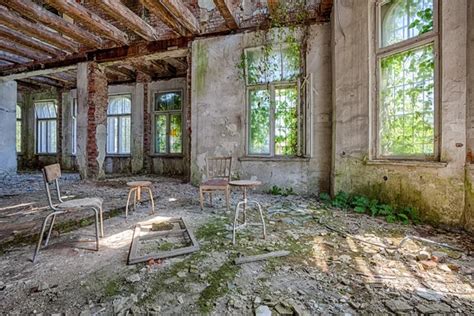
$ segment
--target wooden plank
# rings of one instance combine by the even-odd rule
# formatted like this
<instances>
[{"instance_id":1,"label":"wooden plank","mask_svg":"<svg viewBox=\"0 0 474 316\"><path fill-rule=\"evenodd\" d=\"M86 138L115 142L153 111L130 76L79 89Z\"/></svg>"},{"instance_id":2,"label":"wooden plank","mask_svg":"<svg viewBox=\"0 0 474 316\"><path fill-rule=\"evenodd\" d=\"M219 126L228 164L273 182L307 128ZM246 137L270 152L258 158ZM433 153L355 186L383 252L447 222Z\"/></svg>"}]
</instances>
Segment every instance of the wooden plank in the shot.
<instances>
[{"instance_id":1,"label":"wooden plank","mask_svg":"<svg viewBox=\"0 0 474 316\"><path fill-rule=\"evenodd\" d=\"M31 59L36 60L44 60L50 57L50 56L46 54L14 42L0 38L0 49L4 50L5 51Z\"/></svg>"},{"instance_id":2,"label":"wooden plank","mask_svg":"<svg viewBox=\"0 0 474 316\"><path fill-rule=\"evenodd\" d=\"M62 56L66 54L63 51L39 41L27 36L25 36L20 32L8 28L0 25L0 36L9 40L23 45L49 54L55 56Z\"/></svg>"},{"instance_id":3,"label":"wooden plank","mask_svg":"<svg viewBox=\"0 0 474 316\"><path fill-rule=\"evenodd\" d=\"M129 46L105 49L92 52L73 55L61 60L44 61L38 62L33 62L19 66L17 65L0 70L0 81L12 80L29 77L31 73L39 72L45 74L73 70L77 69L77 63L89 61L94 61L105 66L117 65L130 58L142 57L147 60L182 57L187 55L188 51L188 45L190 38L181 38L157 41L153 42L139 43Z\"/></svg>"},{"instance_id":4,"label":"wooden plank","mask_svg":"<svg viewBox=\"0 0 474 316\"><path fill-rule=\"evenodd\" d=\"M177 70L181 71L185 71L188 67L187 63L183 62L177 58L168 58L163 60L177 69Z\"/></svg>"},{"instance_id":5,"label":"wooden plank","mask_svg":"<svg viewBox=\"0 0 474 316\"><path fill-rule=\"evenodd\" d=\"M16 63L24 63L29 62L32 60L29 58L27 58L14 54L8 52L0 51L0 59L5 60L9 62Z\"/></svg>"},{"instance_id":6,"label":"wooden plank","mask_svg":"<svg viewBox=\"0 0 474 316\"><path fill-rule=\"evenodd\" d=\"M30 0L0 0L0 3L37 22L45 25L73 39L87 47L94 48L104 48L104 44L101 38L81 28L77 25L69 22L38 5Z\"/></svg>"},{"instance_id":7,"label":"wooden plank","mask_svg":"<svg viewBox=\"0 0 474 316\"><path fill-rule=\"evenodd\" d=\"M179 21L187 30L193 34L200 34L200 24L198 20L190 10L185 6L181 0L160 0L159 2L163 5L165 9Z\"/></svg>"},{"instance_id":8,"label":"wooden plank","mask_svg":"<svg viewBox=\"0 0 474 316\"><path fill-rule=\"evenodd\" d=\"M177 236L182 236L187 231L184 229L181 229L177 230L172 230L156 232L152 233L148 233L144 236L142 236L141 235L140 240L147 240L152 239L158 237Z\"/></svg>"},{"instance_id":9,"label":"wooden plank","mask_svg":"<svg viewBox=\"0 0 474 316\"><path fill-rule=\"evenodd\" d=\"M60 34L53 32L49 30L45 27L40 24L31 22L23 18L18 14L8 10L5 6L0 6L0 18L2 25L18 31L24 34L32 36L52 45L60 48L68 52L79 52L79 45L72 41L63 38Z\"/></svg>"},{"instance_id":10,"label":"wooden plank","mask_svg":"<svg viewBox=\"0 0 474 316\"><path fill-rule=\"evenodd\" d=\"M138 35L144 39L148 41L153 41L159 39L159 35L156 29L151 26L142 19L131 10L127 7L119 0L93 0L92 3L99 6L109 15L113 18L118 21L123 25L131 30Z\"/></svg>"},{"instance_id":11,"label":"wooden plank","mask_svg":"<svg viewBox=\"0 0 474 316\"><path fill-rule=\"evenodd\" d=\"M128 45L129 41L127 34L89 10L85 7L73 0L44 0L44 2L55 8L59 11L64 13L75 20L83 24L83 26L87 28L94 33L102 35L119 44Z\"/></svg>"},{"instance_id":12,"label":"wooden plank","mask_svg":"<svg viewBox=\"0 0 474 316\"><path fill-rule=\"evenodd\" d=\"M228 28L232 30L235 30L239 28L236 20L233 14L232 6L231 5L231 1L227 0L214 0L214 3L219 11L221 15L224 19Z\"/></svg>"},{"instance_id":13,"label":"wooden plank","mask_svg":"<svg viewBox=\"0 0 474 316\"><path fill-rule=\"evenodd\" d=\"M272 258L286 256L287 256L291 253L288 251L275 251L277 252L272 252L264 254L252 256L240 257L236 259L235 260L235 264L241 264L258 261L265 260Z\"/></svg>"},{"instance_id":14,"label":"wooden plank","mask_svg":"<svg viewBox=\"0 0 474 316\"><path fill-rule=\"evenodd\" d=\"M171 29L177 34L181 36L185 36L189 33L187 29L181 24L179 22L174 16L172 16L160 2L155 0L139 0L152 14L156 16Z\"/></svg>"}]
</instances>

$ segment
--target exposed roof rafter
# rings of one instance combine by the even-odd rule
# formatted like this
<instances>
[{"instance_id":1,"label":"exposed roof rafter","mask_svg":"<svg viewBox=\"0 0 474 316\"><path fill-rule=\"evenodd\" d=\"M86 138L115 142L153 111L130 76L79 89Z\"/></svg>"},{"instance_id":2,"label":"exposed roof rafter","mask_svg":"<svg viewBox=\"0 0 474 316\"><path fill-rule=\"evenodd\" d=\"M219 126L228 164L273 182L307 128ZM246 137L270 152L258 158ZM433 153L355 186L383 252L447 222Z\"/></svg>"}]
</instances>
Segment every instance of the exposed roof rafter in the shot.
<instances>
[{"instance_id":1,"label":"exposed roof rafter","mask_svg":"<svg viewBox=\"0 0 474 316\"><path fill-rule=\"evenodd\" d=\"M232 12L233 12L231 5L231 1L229 0L213 0L217 8L224 19L228 28L232 30L235 30L239 28L239 27L235 18Z\"/></svg>"}]
</instances>

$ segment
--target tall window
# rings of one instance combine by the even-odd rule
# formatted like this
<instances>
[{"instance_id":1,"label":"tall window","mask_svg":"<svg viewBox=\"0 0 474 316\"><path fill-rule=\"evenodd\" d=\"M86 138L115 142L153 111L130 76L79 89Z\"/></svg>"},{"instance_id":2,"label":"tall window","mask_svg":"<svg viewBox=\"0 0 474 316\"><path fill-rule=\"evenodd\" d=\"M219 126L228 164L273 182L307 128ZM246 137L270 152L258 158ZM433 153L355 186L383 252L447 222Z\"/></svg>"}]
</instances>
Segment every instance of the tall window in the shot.
<instances>
[{"instance_id":1,"label":"tall window","mask_svg":"<svg viewBox=\"0 0 474 316\"><path fill-rule=\"evenodd\" d=\"M109 96L109 101L107 115L107 154L130 154L131 134L131 95L115 95L113 96Z\"/></svg>"},{"instance_id":2,"label":"tall window","mask_svg":"<svg viewBox=\"0 0 474 316\"><path fill-rule=\"evenodd\" d=\"M155 153L160 154L182 154L182 91L170 91L168 92L163 92L155 94L154 108L155 132Z\"/></svg>"},{"instance_id":3,"label":"tall window","mask_svg":"<svg viewBox=\"0 0 474 316\"><path fill-rule=\"evenodd\" d=\"M71 144L72 148L71 149L71 153L76 156L77 146L77 112L78 114L77 105L77 98L74 98L71 110L72 126L72 140Z\"/></svg>"},{"instance_id":4,"label":"tall window","mask_svg":"<svg viewBox=\"0 0 474 316\"><path fill-rule=\"evenodd\" d=\"M246 79L248 101L247 114L247 151L248 155L261 156L296 156L300 152L298 139L300 134L299 121L299 93L298 78L300 74L300 52L299 47L291 45L270 48L264 47L245 49Z\"/></svg>"},{"instance_id":5,"label":"tall window","mask_svg":"<svg viewBox=\"0 0 474 316\"><path fill-rule=\"evenodd\" d=\"M54 101L43 101L35 103L36 121L36 129L37 151L38 154L45 154L56 153L57 148L57 120L57 112L56 105Z\"/></svg>"},{"instance_id":6,"label":"tall window","mask_svg":"<svg viewBox=\"0 0 474 316\"><path fill-rule=\"evenodd\" d=\"M16 108L16 150L19 154L21 151L21 138L22 132L21 134L22 126L22 112L21 108L17 103Z\"/></svg>"},{"instance_id":7,"label":"tall window","mask_svg":"<svg viewBox=\"0 0 474 316\"><path fill-rule=\"evenodd\" d=\"M379 80L378 111L378 156L392 158L435 158L437 154L436 99L435 73L437 42L436 0L392 0L383 2L379 6L378 10L379 38L377 51Z\"/></svg>"}]
</instances>

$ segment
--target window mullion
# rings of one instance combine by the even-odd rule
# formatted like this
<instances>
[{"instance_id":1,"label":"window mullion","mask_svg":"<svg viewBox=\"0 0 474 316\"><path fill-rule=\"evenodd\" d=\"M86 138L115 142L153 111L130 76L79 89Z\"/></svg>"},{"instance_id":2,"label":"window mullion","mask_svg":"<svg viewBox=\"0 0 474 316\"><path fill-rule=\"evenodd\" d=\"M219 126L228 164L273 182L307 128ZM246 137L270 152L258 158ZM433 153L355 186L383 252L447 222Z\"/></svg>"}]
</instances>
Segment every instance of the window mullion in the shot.
<instances>
[{"instance_id":1,"label":"window mullion","mask_svg":"<svg viewBox=\"0 0 474 316\"><path fill-rule=\"evenodd\" d=\"M275 120L275 109L276 105L275 98L275 86L272 84L269 85L270 91L270 152L271 156L275 156L275 125L276 127Z\"/></svg>"}]
</instances>

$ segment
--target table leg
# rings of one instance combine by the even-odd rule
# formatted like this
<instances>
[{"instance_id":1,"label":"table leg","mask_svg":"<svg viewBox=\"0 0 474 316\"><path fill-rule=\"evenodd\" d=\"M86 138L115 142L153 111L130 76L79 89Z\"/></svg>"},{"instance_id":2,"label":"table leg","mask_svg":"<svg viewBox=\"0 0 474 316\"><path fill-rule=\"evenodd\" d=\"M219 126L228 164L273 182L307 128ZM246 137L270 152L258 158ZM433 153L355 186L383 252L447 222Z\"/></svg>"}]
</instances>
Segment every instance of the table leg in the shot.
<instances>
[{"instance_id":1,"label":"table leg","mask_svg":"<svg viewBox=\"0 0 474 316\"><path fill-rule=\"evenodd\" d=\"M243 224L247 223L246 222L246 215L247 199L247 189L246 187L242 188L244 189L243 196L244 200L243 198Z\"/></svg>"}]
</instances>

